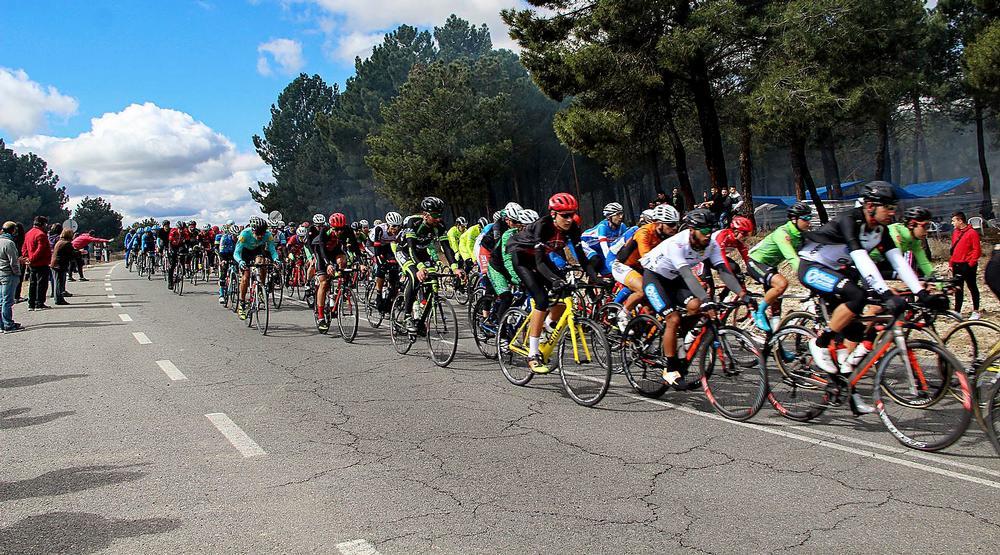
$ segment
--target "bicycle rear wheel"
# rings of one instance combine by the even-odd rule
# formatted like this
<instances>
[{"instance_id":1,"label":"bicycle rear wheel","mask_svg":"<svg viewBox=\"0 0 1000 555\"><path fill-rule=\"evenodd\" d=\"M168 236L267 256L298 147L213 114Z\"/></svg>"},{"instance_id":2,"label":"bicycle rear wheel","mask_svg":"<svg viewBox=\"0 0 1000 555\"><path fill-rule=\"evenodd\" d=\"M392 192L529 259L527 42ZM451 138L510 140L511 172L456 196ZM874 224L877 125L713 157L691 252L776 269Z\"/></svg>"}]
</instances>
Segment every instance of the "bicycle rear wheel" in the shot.
<instances>
[{"instance_id":1,"label":"bicycle rear wheel","mask_svg":"<svg viewBox=\"0 0 1000 555\"><path fill-rule=\"evenodd\" d=\"M578 404L590 407L600 402L606 394L610 386L612 367L611 361L612 355L606 335L597 323L587 318L574 318L573 328L565 330L559 340L557 351L560 376L567 394Z\"/></svg>"},{"instance_id":2,"label":"bicycle rear wheel","mask_svg":"<svg viewBox=\"0 0 1000 555\"><path fill-rule=\"evenodd\" d=\"M695 355L702 378L702 384L707 398L718 413L728 419L738 421L745 421L753 417L763 405L767 392L767 376L762 355L753 338L746 332L736 327L724 326L717 330L715 337L705 337Z\"/></svg>"},{"instance_id":3,"label":"bicycle rear wheel","mask_svg":"<svg viewBox=\"0 0 1000 555\"><path fill-rule=\"evenodd\" d=\"M455 300L461 305L465 305L469 303L470 297L466 282L456 277L453 284L455 291Z\"/></svg>"},{"instance_id":4,"label":"bicycle rear wheel","mask_svg":"<svg viewBox=\"0 0 1000 555\"><path fill-rule=\"evenodd\" d=\"M405 354L409 351L413 344L414 340L407 331L404 320L407 312L402 294L394 299L390 312L389 324L390 338L397 353L401 354Z\"/></svg>"},{"instance_id":5,"label":"bicycle rear wheel","mask_svg":"<svg viewBox=\"0 0 1000 555\"><path fill-rule=\"evenodd\" d=\"M504 376L514 385L523 386L530 382L534 374L527 365L526 356L528 351L527 336L527 327L528 313L522 309L512 308L505 312L500 320L497 337L498 361Z\"/></svg>"},{"instance_id":6,"label":"bicycle rear wheel","mask_svg":"<svg viewBox=\"0 0 1000 555\"><path fill-rule=\"evenodd\" d=\"M652 316L643 314L635 317L631 320L622 336L620 355L623 371L631 387L642 396L652 398L660 398L670 387L662 381L661 370L653 364L662 355L661 342L664 326L662 322Z\"/></svg>"},{"instance_id":7,"label":"bicycle rear wheel","mask_svg":"<svg viewBox=\"0 0 1000 555\"><path fill-rule=\"evenodd\" d=\"M274 309L280 309L283 303L284 295L284 286L283 281L279 276L277 276L271 280L271 299Z\"/></svg>"},{"instance_id":8,"label":"bicycle rear wheel","mask_svg":"<svg viewBox=\"0 0 1000 555\"><path fill-rule=\"evenodd\" d=\"M337 306L337 318L342 338L349 343L353 342L357 335L359 322L359 313L354 292L348 287L344 287L340 300Z\"/></svg>"},{"instance_id":9,"label":"bicycle rear wheel","mask_svg":"<svg viewBox=\"0 0 1000 555\"><path fill-rule=\"evenodd\" d=\"M255 305L255 321L257 329L262 335L266 335L268 330L270 305L263 284L258 282L256 286Z\"/></svg>"},{"instance_id":10,"label":"bicycle rear wheel","mask_svg":"<svg viewBox=\"0 0 1000 555\"><path fill-rule=\"evenodd\" d=\"M378 291L373 287L368 289L367 297L365 301L366 311L366 318L372 328L379 328L385 316L377 306L378 298ZM383 286L388 288L388 283Z\"/></svg>"},{"instance_id":11,"label":"bicycle rear wheel","mask_svg":"<svg viewBox=\"0 0 1000 555\"><path fill-rule=\"evenodd\" d=\"M784 417L801 422L809 421L821 414L827 408L827 399L826 386L830 380L823 371L815 367L807 343L817 336L810 330L802 327L790 325L781 327L766 346L764 357L767 374L768 391L767 398L773 407Z\"/></svg>"},{"instance_id":12,"label":"bicycle rear wheel","mask_svg":"<svg viewBox=\"0 0 1000 555\"><path fill-rule=\"evenodd\" d=\"M431 299L431 309L426 321L427 331L427 341L432 361L440 367L445 367L453 361L457 351L458 341L458 325L456 312L451 305L435 295Z\"/></svg>"},{"instance_id":13,"label":"bicycle rear wheel","mask_svg":"<svg viewBox=\"0 0 1000 555\"><path fill-rule=\"evenodd\" d=\"M912 340L906 342L906 352L895 346L879 361L873 393L874 406L884 425L903 445L922 451L938 451L951 445L965 432L972 417L972 395L968 380L960 362L946 349L930 341Z\"/></svg>"},{"instance_id":14,"label":"bicycle rear wheel","mask_svg":"<svg viewBox=\"0 0 1000 555\"><path fill-rule=\"evenodd\" d=\"M988 395L985 402L986 407L985 410L986 432L999 456L1000 454L1000 380L996 380L989 391Z\"/></svg>"},{"instance_id":15,"label":"bicycle rear wheel","mask_svg":"<svg viewBox=\"0 0 1000 555\"><path fill-rule=\"evenodd\" d=\"M612 353L612 371L615 373L624 373L624 368L623 362L621 356L614 356L614 353L620 353L622 346L622 332L618 325L617 317L624 309L620 303L610 302L602 305L598 308L593 319L600 325L606 336Z\"/></svg>"},{"instance_id":16,"label":"bicycle rear wheel","mask_svg":"<svg viewBox=\"0 0 1000 555\"><path fill-rule=\"evenodd\" d=\"M497 356L497 331L496 318L491 314L491 310L495 301L490 297L483 297L478 300L473 308L471 315L471 325L474 339L477 347L484 356L489 359L495 359Z\"/></svg>"}]
</instances>

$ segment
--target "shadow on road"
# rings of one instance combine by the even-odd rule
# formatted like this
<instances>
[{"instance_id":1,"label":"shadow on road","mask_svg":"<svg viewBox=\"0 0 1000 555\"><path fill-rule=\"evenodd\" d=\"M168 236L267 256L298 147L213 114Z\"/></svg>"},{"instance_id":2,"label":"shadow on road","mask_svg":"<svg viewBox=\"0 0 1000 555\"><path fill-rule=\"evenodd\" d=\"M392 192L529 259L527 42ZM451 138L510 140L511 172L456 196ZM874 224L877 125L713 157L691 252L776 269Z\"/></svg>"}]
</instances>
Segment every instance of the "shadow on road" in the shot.
<instances>
[{"instance_id":1,"label":"shadow on road","mask_svg":"<svg viewBox=\"0 0 1000 555\"><path fill-rule=\"evenodd\" d=\"M78 512L52 512L25 518L5 528L0 528L0 554L80 554L91 553L109 548L115 539L152 534L159 534L178 529L182 522L178 519L154 518L130 520L110 519L97 514Z\"/></svg>"},{"instance_id":2,"label":"shadow on road","mask_svg":"<svg viewBox=\"0 0 1000 555\"><path fill-rule=\"evenodd\" d=\"M119 326L124 324L120 322L96 321L85 320L87 321L76 320L78 321L52 322L48 322L40 324L34 324L29 327L27 331L46 328L83 328L96 327ZM94 308L92 305L90 308Z\"/></svg>"},{"instance_id":3,"label":"shadow on road","mask_svg":"<svg viewBox=\"0 0 1000 555\"><path fill-rule=\"evenodd\" d=\"M138 470L125 470L147 465L143 463L130 465L101 465L76 467L51 471L34 478L10 482L0 482L0 502L73 493L102 486L134 481L146 476L146 472Z\"/></svg>"},{"instance_id":4,"label":"shadow on road","mask_svg":"<svg viewBox=\"0 0 1000 555\"><path fill-rule=\"evenodd\" d=\"M47 423L62 417L72 415L76 413L75 411L67 411L53 412L48 414L30 417L14 417L20 414L30 412L31 408L18 408L0 412L0 429L11 429L25 427Z\"/></svg>"},{"instance_id":5,"label":"shadow on road","mask_svg":"<svg viewBox=\"0 0 1000 555\"><path fill-rule=\"evenodd\" d=\"M59 381L67 379L89 377L89 374L73 374L55 375L46 374L42 375L30 376L23 377L0 379L0 388L11 388L37 385L50 382Z\"/></svg>"}]
</instances>

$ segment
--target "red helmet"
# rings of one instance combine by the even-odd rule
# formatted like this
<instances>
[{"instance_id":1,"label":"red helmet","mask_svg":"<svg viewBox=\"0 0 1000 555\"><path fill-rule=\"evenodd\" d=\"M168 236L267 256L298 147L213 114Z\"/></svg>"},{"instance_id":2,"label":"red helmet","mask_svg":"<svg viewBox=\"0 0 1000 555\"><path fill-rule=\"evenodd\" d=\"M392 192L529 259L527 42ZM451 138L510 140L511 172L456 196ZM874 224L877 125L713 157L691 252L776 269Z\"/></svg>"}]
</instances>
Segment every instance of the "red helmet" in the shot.
<instances>
[{"instance_id":1,"label":"red helmet","mask_svg":"<svg viewBox=\"0 0 1000 555\"><path fill-rule=\"evenodd\" d=\"M341 213L333 213L328 217L328 222L331 227L340 228L347 226L347 219L345 215Z\"/></svg>"},{"instance_id":2,"label":"red helmet","mask_svg":"<svg viewBox=\"0 0 1000 555\"><path fill-rule=\"evenodd\" d=\"M578 203L574 196L568 193L557 193L550 198L548 204L549 210L559 212L578 211Z\"/></svg>"},{"instance_id":3,"label":"red helmet","mask_svg":"<svg viewBox=\"0 0 1000 555\"><path fill-rule=\"evenodd\" d=\"M748 235L752 234L754 231L754 224L749 218L742 216L735 216L732 220L730 226L733 231L742 232Z\"/></svg>"},{"instance_id":4,"label":"red helmet","mask_svg":"<svg viewBox=\"0 0 1000 555\"><path fill-rule=\"evenodd\" d=\"M582 226L582 220L581 216L577 213L578 214L574 214L573 219L574 223L579 226Z\"/></svg>"}]
</instances>

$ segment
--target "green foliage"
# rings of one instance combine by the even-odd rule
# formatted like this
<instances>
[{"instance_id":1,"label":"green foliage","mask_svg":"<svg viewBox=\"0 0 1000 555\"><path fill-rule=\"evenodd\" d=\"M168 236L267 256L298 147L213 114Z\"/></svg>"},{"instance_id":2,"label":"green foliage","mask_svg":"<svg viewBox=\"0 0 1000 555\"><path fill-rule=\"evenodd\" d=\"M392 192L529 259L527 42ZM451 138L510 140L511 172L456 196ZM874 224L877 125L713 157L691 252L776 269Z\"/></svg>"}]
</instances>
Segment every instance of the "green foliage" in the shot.
<instances>
[{"instance_id":1,"label":"green foliage","mask_svg":"<svg viewBox=\"0 0 1000 555\"><path fill-rule=\"evenodd\" d=\"M85 197L75 209L73 217L79 225L79 230L83 232L93 230L96 237L105 238L116 238L122 230L122 215L112 209L111 204L100 197L93 198Z\"/></svg>"},{"instance_id":2,"label":"green foliage","mask_svg":"<svg viewBox=\"0 0 1000 555\"><path fill-rule=\"evenodd\" d=\"M1000 108L1000 21L994 21L976 36L975 40L967 47L964 53L965 64L967 68L969 85L990 104L996 108Z\"/></svg>"},{"instance_id":3,"label":"green foliage","mask_svg":"<svg viewBox=\"0 0 1000 555\"><path fill-rule=\"evenodd\" d=\"M0 138L0 218L29 224L35 215L47 216L50 221L61 221L67 218L70 212L63 207L69 201L64 187L58 186L59 178L53 171L49 169L45 160L32 153L19 155L6 147L4 141Z\"/></svg>"}]
</instances>

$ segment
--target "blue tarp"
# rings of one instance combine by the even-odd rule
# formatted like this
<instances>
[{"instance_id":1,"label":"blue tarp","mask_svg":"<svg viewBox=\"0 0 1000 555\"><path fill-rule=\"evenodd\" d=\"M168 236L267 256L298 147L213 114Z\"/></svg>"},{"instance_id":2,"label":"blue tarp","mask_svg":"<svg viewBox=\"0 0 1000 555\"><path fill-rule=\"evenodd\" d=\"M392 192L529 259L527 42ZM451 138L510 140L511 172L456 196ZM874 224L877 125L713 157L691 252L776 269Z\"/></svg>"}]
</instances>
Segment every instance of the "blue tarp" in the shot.
<instances>
[{"instance_id":1,"label":"blue tarp","mask_svg":"<svg viewBox=\"0 0 1000 555\"><path fill-rule=\"evenodd\" d=\"M894 186L898 199L905 200L936 197L953 189L969 182L971 178L965 177L951 180L917 183L907 185L902 187ZM797 201L795 196L754 196L754 204L774 204L780 206L790 206ZM853 199L858 198L859 194L852 191L850 195L848 190L865 181L854 181L840 185L845 191L844 199ZM816 189L821 199L827 199L826 187Z\"/></svg>"}]
</instances>

